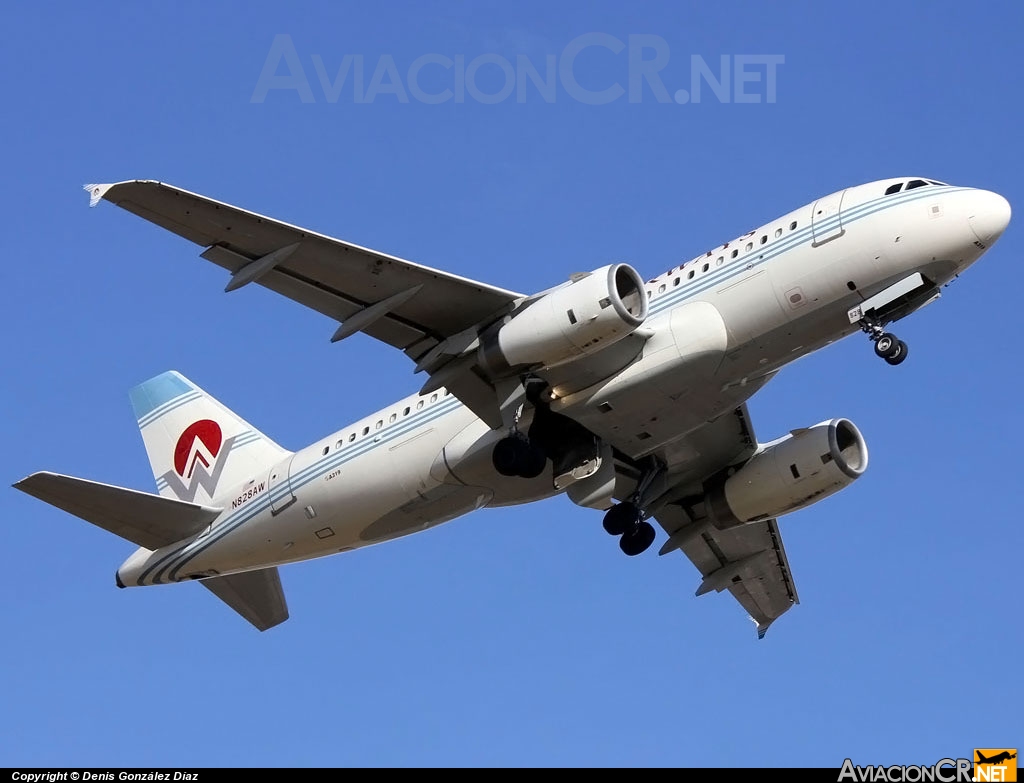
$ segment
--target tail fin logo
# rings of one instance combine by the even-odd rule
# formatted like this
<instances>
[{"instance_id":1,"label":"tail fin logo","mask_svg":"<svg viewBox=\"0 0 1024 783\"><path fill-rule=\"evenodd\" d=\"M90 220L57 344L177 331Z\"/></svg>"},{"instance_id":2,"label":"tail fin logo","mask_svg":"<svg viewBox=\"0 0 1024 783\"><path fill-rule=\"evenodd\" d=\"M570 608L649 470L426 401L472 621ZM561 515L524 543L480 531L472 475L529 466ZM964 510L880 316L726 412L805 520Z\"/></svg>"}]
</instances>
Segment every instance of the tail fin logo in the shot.
<instances>
[{"instance_id":1,"label":"tail fin logo","mask_svg":"<svg viewBox=\"0 0 1024 783\"><path fill-rule=\"evenodd\" d=\"M161 476L177 497L183 501L193 502L200 486L212 499L236 436L225 439L218 423L209 419L202 419L191 424L179 436L173 454L173 469Z\"/></svg>"}]
</instances>

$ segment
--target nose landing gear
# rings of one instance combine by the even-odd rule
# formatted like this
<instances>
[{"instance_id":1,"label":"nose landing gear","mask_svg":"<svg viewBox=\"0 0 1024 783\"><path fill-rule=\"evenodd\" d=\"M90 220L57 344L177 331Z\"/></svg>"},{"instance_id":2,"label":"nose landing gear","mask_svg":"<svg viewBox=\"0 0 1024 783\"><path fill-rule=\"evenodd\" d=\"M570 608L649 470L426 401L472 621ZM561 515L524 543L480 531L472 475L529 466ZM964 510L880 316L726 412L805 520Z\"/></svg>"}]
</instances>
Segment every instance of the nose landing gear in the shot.
<instances>
[{"instance_id":1,"label":"nose landing gear","mask_svg":"<svg viewBox=\"0 0 1024 783\"><path fill-rule=\"evenodd\" d=\"M874 349L876 354L891 365L897 365L903 362L906 358L908 354L908 349L906 343L889 333L882 333L876 341Z\"/></svg>"},{"instance_id":2,"label":"nose landing gear","mask_svg":"<svg viewBox=\"0 0 1024 783\"><path fill-rule=\"evenodd\" d=\"M895 335L883 331L883 326L878 321L868 318L860 320L860 326L874 343L874 350L877 355L891 365L900 365L907 357L909 352L906 343L898 339Z\"/></svg>"}]
</instances>

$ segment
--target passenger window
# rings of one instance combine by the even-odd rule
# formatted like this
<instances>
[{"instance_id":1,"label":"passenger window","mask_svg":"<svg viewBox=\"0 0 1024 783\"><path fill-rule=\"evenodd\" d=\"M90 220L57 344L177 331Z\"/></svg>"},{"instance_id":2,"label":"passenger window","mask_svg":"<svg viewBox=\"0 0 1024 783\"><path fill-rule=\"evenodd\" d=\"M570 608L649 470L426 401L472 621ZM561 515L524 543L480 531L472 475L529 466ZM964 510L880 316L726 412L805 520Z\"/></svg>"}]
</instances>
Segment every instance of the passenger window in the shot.
<instances>
[{"instance_id":1,"label":"passenger window","mask_svg":"<svg viewBox=\"0 0 1024 783\"><path fill-rule=\"evenodd\" d=\"M397 420L397 415L398 414L394 413L390 415L389 419L389 423L393 423Z\"/></svg>"},{"instance_id":2,"label":"passenger window","mask_svg":"<svg viewBox=\"0 0 1024 783\"><path fill-rule=\"evenodd\" d=\"M405 416L409 415L410 411L410 408L408 407L407 406L404 410L402 415Z\"/></svg>"},{"instance_id":3,"label":"passenger window","mask_svg":"<svg viewBox=\"0 0 1024 783\"><path fill-rule=\"evenodd\" d=\"M375 426L375 429L378 430L382 428L383 424L383 420L378 420L378 421Z\"/></svg>"},{"instance_id":4,"label":"passenger window","mask_svg":"<svg viewBox=\"0 0 1024 783\"><path fill-rule=\"evenodd\" d=\"M344 444L344 440L343 439L338 441L335 448L337 449L341 449Z\"/></svg>"},{"instance_id":5,"label":"passenger window","mask_svg":"<svg viewBox=\"0 0 1024 783\"><path fill-rule=\"evenodd\" d=\"M666 286L665 284L661 284L658 289L658 293L662 293L666 290Z\"/></svg>"},{"instance_id":6,"label":"passenger window","mask_svg":"<svg viewBox=\"0 0 1024 783\"><path fill-rule=\"evenodd\" d=\"M745 252L748 252L752 250L753 244L752 242L748 242L745 248Z\"/></svg>"},{"instance_id":7,"label":"passenger window","mask_svg":"<svg viewBox=\"0 0 1024 783\"><path fill-rule=\"evenodd\" d=\"M921 180L912 180L907 184L906 189L907 190L913 189L928 185L927 181Z\"/></svg>"},{"instance_id":8,"label":"passenger window","mask_svg":"<svg viewBox=\"0 0 1024 783\"><path fill-rule=\"evenodd\" d=\"M695 271L691 269L688 273L687 278L688 280L693 278L695 273Z\"/></svg>"},{"instance_id":9,"label":"passenger window","mask_svg":"<svg viewBox=\"0 0 1024 783\"><path fill-rule=\"evenodd\" d=\"M885 195L891 195L899 192L903 184L904 183L895 183L887 188L885 191Z\"/></svg>"},{"instance_id":10,"label":"passenger window","mask_svg":"<svg viewBox=\"0 0 1024 783\"><path fill-rule=\"evenodd\" d=\"M417 402L416 407L417 411L418 410L422 409L424 405L424 401L421 399Z\"/></svg>"},{"instance_id":11,"label":"passenger window","mask_svg":"<svg viewBox=\"0 0 1024 783\"><path fill-rule=\"evenodd\" d=\"M680 278L678 277L677 276L674 280L673 284L674 286L678 286L680 283Z\"/></svg>"},{"instance_id":12,"label":"passenger window","mask_svg":"<svg viewBox=\"0 0 1024 783\"><path fill-rule=\"evenodd\" d=\"M364 437L366 435L369 433L369 426L365 426L367 427L364 427L362 435L363 433Z\"/></svg>"},{"instance_id":13,"label":"passenger window","mask_svg":"<svg viewBox=\"0 0 1024 783\"><path fill-rule=\"evenodd\" d=\"M778 228L775 232L775 238L779 238L782 234L783 232L782 228Z\"/></svg>"},{"instance_id":14,"label":"passenger window","mask_svg":"<svg viewBox=\"0 0 1024 783\"><path fill-rule=\"evenodd\" d=\"M734 249L731 254L731 258L736 258L738 254L738 250L736 249Z\"/></svg>"},{"instance_id":15,"label":"passenger window","mask_svg":"<svg viewBox=\"0 0 1024 783\"><path fill-rule=\"evenodd\" d=\"M795 230L797 227L797 221L792 221L789 227L789 230Z\"/></svg>"},{"instance_id":16,"label":"passenger window","mask_svg":"<svg viewBox=\"0 0 1024 783\"><path fill-rule=\"evenodd\" d=\"M329 452L330 447L328 445L323 448L323 452L322 453L323 455L327 455Z\"/></svg>"},{"instance_id":17,"label":"passenger window","mask_svg":"<svg viewBox=\"0 0 1024 783\"><path fill-rule=\"evenodd\" d=\"M722 265L724 261L724 257L723 256L719 256L716 261L716 266L720 266Z\"/></svg>"},{"instance_id":18,"label":"passenger window","mask_svg":"<svg viewBox=\"0 0 1024 783\"><path fill-rule=\"evenodd\" d=\"M767 235L762 235L760 242L762 245L766 243L768 238Z\"/></svg>"},{"instance_id":19,"label":"passenger window","mask_svg":"<svg viewBox=\"0 0 1024 783\"><path fill-rule=\"evenodd\" d=\"M438 396L435 392L435 394L432 394L430 398L430 402L433 403L437 401Z\"/></svg>"},{"instance_id":20,"label":"passenger window","mask_svg":"<svg viewBox=\"0 0 1024 783\"><path fill-rule=\"evenodd\" d=\"M350 434L349 439L348 437L349 442L353 442L354 441L356 437L356 432L355 434L354 432Z\"/></svg>"},{"instance_id":21,"label":"passenger window","mask_svg":"<svg viewBox=\"0 0 1024 783\"><path fill-rule=\"evenodd\" d=\"M708 263L704 263L702 267L702 272L707 272L709 268L709 264Z\"/></svg>"}]
</instances>

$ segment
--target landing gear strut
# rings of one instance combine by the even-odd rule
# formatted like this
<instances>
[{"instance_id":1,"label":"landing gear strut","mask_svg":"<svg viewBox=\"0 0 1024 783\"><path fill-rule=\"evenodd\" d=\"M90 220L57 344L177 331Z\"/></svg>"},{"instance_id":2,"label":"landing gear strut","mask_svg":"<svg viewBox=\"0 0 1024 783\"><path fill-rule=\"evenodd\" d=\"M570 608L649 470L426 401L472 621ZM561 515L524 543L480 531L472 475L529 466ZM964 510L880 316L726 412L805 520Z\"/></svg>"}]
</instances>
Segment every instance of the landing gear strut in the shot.
<instances>
[{"instance_id":1,"label":"landing gear strut","mask_svg":"<svg viewBox=\"0 0 1024 783\"><path fill-rule=\"evenodd\" d=\"M646 514L642 505L642 499L649 488L664 468L658 462L653 462L651 467L643 475L637 485L636 489L629 499L614 506L606 512L603 522L604 529L611 535L621 537L619 544L621 550L628 556L637 556L650 547L656 536L654 528L645 518Z\"/></svg>"},{"instance_id":2,"label":"landing gear strut","mask_svg":"<svg viewBox=\"0 0 1024 783\"><path fill-rule=\"evenodd\" d=\"M874 350L877 355L891 365L899 365L908 357L908 349L907 344L894 335L883 330L883 325L873 318L865 318L860 321L861 329L867 333L869 338L874 344Z\"/></svg>"},{"instance_id":3,"label":"landing gear strut","mask_svg":"<svg viewBox=\"0 0 1024 783\"><path fill-rule=\"evenodd\" d=\"M519 422L522 416L523 404L507 408L511 426L509 435L496 443L492 452L492 461L497 472L504 476L531 479L541 476L547 465L547 455L543 449L519 430ZM525 390L520 387L521 394Z\"/></svg>"}]
</instances>

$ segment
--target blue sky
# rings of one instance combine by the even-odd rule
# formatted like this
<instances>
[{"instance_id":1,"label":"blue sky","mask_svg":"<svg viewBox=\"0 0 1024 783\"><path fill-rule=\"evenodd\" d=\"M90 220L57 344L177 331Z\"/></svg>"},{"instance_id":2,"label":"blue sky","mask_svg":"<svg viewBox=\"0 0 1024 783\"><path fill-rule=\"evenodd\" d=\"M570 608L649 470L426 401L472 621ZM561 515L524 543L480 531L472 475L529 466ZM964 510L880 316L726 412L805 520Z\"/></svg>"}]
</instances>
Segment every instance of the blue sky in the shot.
<instances>
[{"instance_id":1,"label":"blue sky","mask_svg":"<svg viewBox=\"0 0 1024 783\"><path fill-rule=\"evenodd\" d=\"M332 346L335 323L260 289L224 296L224 272L198 258L198 248L106 204L92 211L80 186L85 183L154 178L371 247L515 290L538 291L572 274L624 259L649 276L845 185L911 173L1002 192L1020 212L1020 4L92 3L9 8L4 83L2 478L9 484L41 468L153 491L126 390L171 367L191 378L285 446L297 448L419 388L406 357L361 335ZM1020 745L1019 264L1024 249L1016 224L940 301L898 325L910 359L897 369L878 361L863 338L852 338L789 367L750 404L762 441L833 416L850 416L864 430L872 466L859 483L781 523L802 603L775 624L764 641L727 594L696 598L697 572L682 556L625 558L600 526L600 516L562 499L476 513L424 534L281 571L293 619L267 634L257 633L196 584L118 591L112 573L134 546L11 489L0 492L5 641L0 647L0 765L838 765L928 763L978 748ZM541 69L584 34L625 47L619 52L590 45L575 60L573 73L585 90L620 84L628 92L600 106L575 98L560 81L549 102L531 82L522 100L480 101L471 93L432 105L408 96L408 69L420 56L437 54L466 65L484 54ZM781 55L769 104L766 69L743 89L761 102L726 102L705 88L699 102L661 102L649 85L629 100L629 36L656 38L670 59L660 74L669 97L691 86L693 56L717 69L722 56ZM253 101L266 60L279 34L287 37L310 86L311 102L286 88ZM346 55L362 55L364 88L392 61L409 101L383 89L357 103L350 73L332 103L313 60L333 82ZM455 88L455 67L426 64L417 83L424 94ZM498 94L500 65L482 64L472 81L479 95Z\"/></svg>"}]
</instances>

